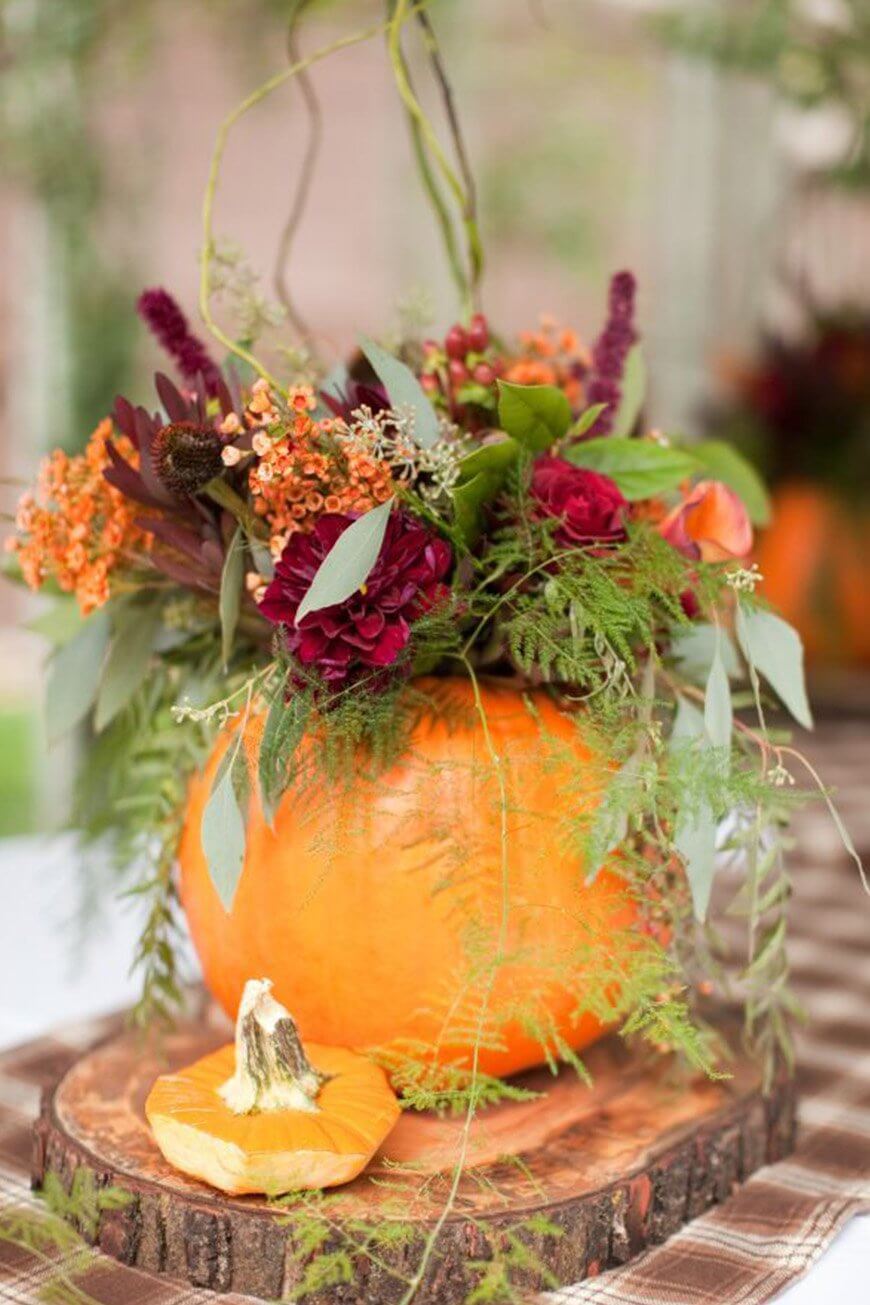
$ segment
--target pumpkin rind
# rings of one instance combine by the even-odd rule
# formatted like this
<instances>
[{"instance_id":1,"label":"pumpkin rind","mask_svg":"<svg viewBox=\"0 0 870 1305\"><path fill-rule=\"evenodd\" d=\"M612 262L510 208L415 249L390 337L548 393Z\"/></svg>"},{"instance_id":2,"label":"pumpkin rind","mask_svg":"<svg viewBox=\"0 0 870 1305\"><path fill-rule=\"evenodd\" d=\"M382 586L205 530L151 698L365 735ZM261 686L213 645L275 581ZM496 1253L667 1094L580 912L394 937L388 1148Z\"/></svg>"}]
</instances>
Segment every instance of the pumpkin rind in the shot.
<instances>
[{"instance_id":1,"label":"pumpkin rind","mask_svg":"<svg viewBox=\"0 0 870 1305\"><path fill-rule=\"evenodd\" d=\"M161 1151L173 1166L230 1194L266 1193L276 1195L292 1190L317 1189L350 1181L361 1172L398 1119L400 1109L381 1069L364 1058L341 1048L308 1044L304 1047L314 1067L330 1077L317 1094L317 1111L282 1110L235 1114L220 1097L219 1090L234 1073L236 1048L230 1044L176 1073L158 1077L146 1101L145 1112Z\"/></svg>"},{"instance_id":2,"label":"pumpkin rind","mask_svg":"<svg viewBox=\"0 0 870 1305\"><path fill-rule=\"evenodd\" d=\"M494 951L506 887L508 902L507 957L497 972L487 1008L500 1027L480 1048L477 1063L482 1072L506 1075L542 1062L541 1040L524 1025L519 1007L526 1003L576 1050L599 1038L605 1029L583 1006L582 974L591 976L614 951L626 958L637 912L619 876L605 869L587 886L577 850L567 846L561 812L597 802L604 764L585 747L577 727L544 693L531 694L531 706L514 690L485 685L480 689L492 746L502 761L508 799L503 828L498 783L467 679L438 682L451 710L421 721L402 760L385 775L291 790L284 796L270 830L255 794L248 814L246 860L232 910L226 913L211 882L199 839L202 813L226 738L193 784L180 850L181 894L207 985L233 1018L246 980L251 973L269 973L277 999L293 1011L303 1037L323 1043L431 1056L442 1062L470 1064L470 1039L449 1032L449 1012L462 1002L476 1011L480 986L465 992L475 947Z\"/></svg>"}]
</instances>

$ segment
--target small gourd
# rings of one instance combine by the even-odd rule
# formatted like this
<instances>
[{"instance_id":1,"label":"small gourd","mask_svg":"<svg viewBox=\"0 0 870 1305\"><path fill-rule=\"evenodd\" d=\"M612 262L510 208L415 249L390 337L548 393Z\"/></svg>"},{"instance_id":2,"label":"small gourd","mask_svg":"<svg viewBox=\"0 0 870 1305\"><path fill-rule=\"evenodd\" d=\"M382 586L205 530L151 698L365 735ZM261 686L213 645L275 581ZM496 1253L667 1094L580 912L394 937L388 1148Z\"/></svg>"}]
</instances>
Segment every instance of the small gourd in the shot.
<instances>
[{"instance_id":1,"label":"small gourd","mask_svg":"<svg viewBox=\"0 0 870 1305\"><path fill-rule=\"evenodd\" d=\"M392 1128L401 1112L382 1070L366 1058L346 1049L301 1043L294 1019L272 996L270 980L247 981L236 1021L236 1041L176 1072L158 1077L145 1103L145 1113L161 1152L173 1167L231 1195L258 1193L277 1195L293 1190L324 1188L348 1182L361 1172Z\"/></svg>"}]
</instances>

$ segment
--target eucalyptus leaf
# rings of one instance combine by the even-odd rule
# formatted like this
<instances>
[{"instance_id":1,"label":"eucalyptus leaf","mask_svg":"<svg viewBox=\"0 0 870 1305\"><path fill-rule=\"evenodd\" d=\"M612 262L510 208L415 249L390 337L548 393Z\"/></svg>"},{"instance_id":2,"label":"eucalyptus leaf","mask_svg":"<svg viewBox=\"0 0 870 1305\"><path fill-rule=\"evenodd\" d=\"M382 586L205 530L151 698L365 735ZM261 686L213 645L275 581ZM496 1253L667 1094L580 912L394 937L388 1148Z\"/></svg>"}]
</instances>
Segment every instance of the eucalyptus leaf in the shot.
<instances>
[{"instance_id":1,"label":"eucalyptus leaf","mask_svg":"<svg viewBox=\"0 0 870 1305\"><path fill-rule=\"evenodd\" d=\"M282 691L272 703L267 716L258 756L258 774L261 802L268 825L273 829L275 811L292 771L292 760L301 742L311 716L312 708L311 696L303 692L294 693L286 702Z\"/></svg>"},{"instance_id":2,"label":"eucalyptus leaf","mask_svg":"<svg viewBox=\"0 0 870 1305\"><path fill-rule=\"evenodd\" d=\"M245 826L235 787L233 770L241 751L242 731L239 730L224 756L216 774L201 820L200 837L210 877L225 910L231 910L244 862L245 846Z\"/></svg>"},{"instance_id":3,"label":"eucalyptus leaf","mask_svg":"<svg viewBox=\"0 0 870 1305\"><path fill-rule=\"evenodd\" d=\"M621 438L609 435L574 444L565 450L564 456L575 465L596 471L611 478L629 501L636 501L665 492L693 474L696 468L692 457L685 451L650 440Z\"/></svg>"},{"instance_id":4,"label":"eucalyptus leaf","mask_svg":"<svg viewBox=\"0 0 870 1305\"><path fill-rule=\"evenodd\" d=\"M100 683L95 712L95 729L100 732L126 707L146 676L161 621L162 603L152 601L147 603L127 603L117 609L114 615L114 630Z\"/></svg>"},{"instance_id":5,"label":"eucalyptus leaf","mask_svg":"<svg viewBox=\"0 0 870 1305\"><path fill-rule=\"evenodd\" d=\"M849 831L843 819L832 798L826 789L822 788L822 794L838 834L847 853L857 866L865 891L870 893L870 886L862 859L857 849Z\"/></svg>"},{"instance_id":6,"label":"eucalyptus leaf","mask_svg":"<svg viewBox=\"0 0 870 1305\"><path fill-rule=\"evenodd\" d=\"M689 627L671 627L669 642L671 655L679 671L694 684L704 686L710 673L717 650L728 678L737 678L740 674L740 663L731 638L726 632L707 622L693 622Z\"/></svg>"},{"instance_id":7,"label":"eucalyptus leaf","mask_svg":"<svg viewBox=\"0 0 870 1305\"><path fill-rule=\"evenodd\" d=\"M273 578L275 573L275 565L271 553L263 542L249 535L247 540L258 574L267 582Z\"/></svg>"},{"instance_id":8,"label":"eucalyptus leaf","mask_svg":"<svg viewBox=\"0 0 870 1305\"><path fill-rule=\"evenodd\" d=\"M358 518L344 530L321 563L296 613L295 623L297 627L307 614L343 602L364 584L378 560L394 499L389 499Z\"/></svg>"},{"instance_id":9,"label":"eucalyptus leaf","mask_svg":"<svg viewBox=\"0 0 870 1305\"><path fill-rule=\"evenodd\" d=\"M717 822L709 805L703 802L698 810L682 820L678 825L674 842L674 846L685 864L696 918L699 922L705 920L711 894L716 862Z\"/></svg>"},{"instance_id":10,"label":"eucalyptus leaf","mask_svg":"<svg viewBox=\"0 0 870 1305\"><path fill-rule=\"evenodd\" d=\"M320 391L336 399L340 399L347 387L350 380L350 376L347 366L340 362L334 366L322 380L319 387Z\"/></svg>"},{"instance_id":11,"label":"eucalyptus leaf","mask_svg":"<svg viewBox=\"0 0 870 1305\"><path fill-rule=\"evenodd\" d=\"M780 617L771 612L760 609L750 610L742 603L738 606L736 626L737 637L746 660L755 671L766 679L795 719L808 730L814 727L805 684L803 646L797 631Z\"/></svg>"},{"instance_id":12,"label":"eucalyptus leaf","mask_svg":"<svg viewBox=\"0 0 870 1305\"><path fill-rule=\"evenodd\" d=\"M64 597L55 600L41 613L24 624L25 628L41 636L55 647L60 647L67 643L80 632L85 620L76 600L71 597Z\"/></svg>"},{"instance_id":13,"label":"eucalyptus leaf","mask_svg":"<svg viewBox=\"0 0 870 1305\"><path fill-rule=\"evenodd\" d=\"M219 600L219 610L221 629L221 649L222 663L225 669L230 659L240 611L244 573L244 556L245 536L243 528L240 524L234 532L225 556L221 577Z\"/></svg>"},{"instance_id":14,"label":"eucalyptus leaf","mask_svg":"<svg viewBox=\"0 0 870 1305\"><path fill-rule=\"evenodd\" d=\"M629 824L629 813L634 805L634 795L642 783L642 769L640 753L634 752L613 776L606 788L594 819L587 846L588 862L586 869L586 882L594 881L607 859L621 844L627 835Z\"/></svg>"},{"instance_id":15,"label":"eucalyptus leaf","mask_svg":"<svg viewBox=\"0 0 870 1305\"><path fill-rule=\"evenodd\" d=\"M761 527L770 521L770 499L763 481L754 467L733 445L721 440L712 440L690 446L686 450L708 476L723 483L735 492L743 503L753 524Z\"/></svg>"},{"instance_id":16,"label":"eucalyptus leaf","mask_svg":"<svg viewBox=\"0 0 870 1305\"><path fill-rule=\"evenodd\" d=\"M564 392L553 386L531 385L525 386L499 380L499 422L502 429L520 445L532 453L543 453L555 442L565 436L571 426L572 414L569 402Z\"/></svg>"},{"instance_id":17,"label":"eucalyptus leaf","mask_svg":"<svg viewBox=\"0 0 870 1305\"><path fill-rule=\"evenodd\" d=\"M106 608L101 608L86 619L76 635L56 651L49 661L46 694L47 737L53 742L75 727L87 716L97 696L104 659L111 632L109 613Z\"/></svg>"},{"instance_id":18,"label":"eucalyptus leaf","mask_svg":"<svg viewBox=\"0 0 870 1305\"><path fill-rule=\"evenodd\" d=\"M415 412L414 438L422 448L430 448L442 437L438 416L413 372L402 362L388 353L366 336L360 340L360 347L386 390L392 407L410 407Z\"/></svg>"},{"instance_id":19,"label":"eucalyptus leaf","mask_svg":"<svg viewBox=\"0 0 870 1305\"><path fill-rule=\"evenodd\" d=\"M718 640L716 649L706 685L704 711L704 719L707 736L714 747L730 749L733 726L733 710L729 680L722 658Z\"/></svg>"},{"instance_id":20,"label":"eucalyptus leaf","mask_svg":"<svg viewBox=\"0 0 870 1305\"><path fill-rule=\"evenodd\" d=\"M668 746L671 750L687 742L706 738L704 713L691 701L684 694L677 694L676 709Z\"/></svg>"},{"instance_id":21,"label":"eucalyptus leaf","mask_svg":"<svg viewBox=\"0 0 870 1305\"><path fill-rule=\"evenodd\" d=\"M627 356L620 384L621 392L620 402L614 418L610 434L615 438L628 438L634 430L641 415L645 399L647 386L647 371L644 357L640 344L635 344Z\"/></svg>"}]
</instances>

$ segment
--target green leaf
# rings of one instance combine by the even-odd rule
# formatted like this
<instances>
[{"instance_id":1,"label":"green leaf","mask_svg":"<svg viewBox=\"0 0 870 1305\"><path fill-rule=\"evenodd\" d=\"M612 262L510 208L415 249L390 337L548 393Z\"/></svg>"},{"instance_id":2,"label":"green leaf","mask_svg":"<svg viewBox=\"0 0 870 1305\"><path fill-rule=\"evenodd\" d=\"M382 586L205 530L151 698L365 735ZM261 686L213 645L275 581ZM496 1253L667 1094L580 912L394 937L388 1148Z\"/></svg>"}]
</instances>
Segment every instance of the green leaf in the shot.
<instances>
[{"instance_id":1,"label":"green leaf","mask_svg":"<svg viewBox=\"0 0 870 1305\"><path fill-rule=\"evenodd\" d=\"M641 500L671 489L693 474L696 468L693 458L683 450L663 445L651 440L621 438L610 435L574 444L565 450L564 456L575 465L594 470L613 479L625 497L631 501Z\"/></svg>"},{"instance_id":2,"label":"green leaf","mask_svg":"<svg viewBox=\"0 0 870 1305\"><path fill-rule=\"evenodd\" d=\"M347 386L350 379L349 371L346 365L340 362L335 365L322 380L319 386L319 390L337 399L341 397Z\"/></svg>"},{"instance_id":3,"label":"green leaf","mask_svg":"<svg viewBox=\"0 0 870 1305\"><path fill-rule=\"evenodd\" d=\"M100 682L94 722L97 732L102 731L129 702L145 678L161 621L162 603L153 601L146 604L128 603L118 607L114 615L114 631Z\"/></svg>"},{"instance_id":4,"label":"green leaf","mask_svg":"<svg viewBox=\"0 0 870 1305\"><path fill-rule=\"evenodd\" d=\"M504 473L481 471L469 480L458 484L454 488L451 495L453 503L455 524L466 544L470 547L476 542L483 528L485 506L494 499L499 492L504 481Z\"/></svg>"},{"instance_id":5,"label":"green leaf","mask_svg":"<svg viewBox=\"0 0 870 1305\"><path fill-rule=\"evenodd\" d=\"M67 643L81 630L85 620L75 599L69 596L56 600L45 610L24 624L25 628L43 637L56 648Z\"/></svg>"},{"instance_id":6,"label":"green leaf","mask_svg":"<svg viewBox=\"0 0 870 1305\"><path fill-rule=\"evenodd\" d=\"M520 457L521 447L509 437L481 446L465 456L459 463L459 479L460 483L470 480L480 472L504 474Z\"/></svg>"},{"instance_id":7,"label":"green leaf","mask_svg":"<svg viewBox=\"0 0 870 1305\"><path fill-rule=\"evenodd\" d=\"M840 813L827 790L821 786L821 792L844 848L848 855L854 862L859 872L865 891L870 893L870 887L861 856L858 852L850 833Z\"/></svg>"},{"instance_id":8,"label":"green leaf","mask_svg":"<svg viewBox=\"0 0 870 1305\"><path fill-rule=\"evenodd\" d=\"M571 425L572 413L568 399L562 391L552 386L525 386L499 380L499 420L501 428L519 444L532 453L542 453L567 433Z\"/></svg>"},{"instance_id":9,"label":"green leaf","mask_svg":"<svg viewBox=\"0 0 870 1305\"><path fill-rule=\"evenodd\" d=\"M593 427L595 423L608 406L605 402L590 406L581 416L571 431L572 438L580 438Z\"/></svg>"},{"instance_id":10,"label":"green leaf","mask_svg":"<svg viewBox=\"0 0 870 1305\"><path fill-rule=\"evenodd\" d=\"M345 529L321 563L296 613L295 623L297 627L307 614L343 602L363 585L377 562L394 499L390 499L361 516Z\"/></svg>"},{"instance_id":11,"label":"green leaf","mask_svg":"<svg viewBox=\"0 0 870 1305\"><path fill-rule=\"evenodd\" d=\"M628 354L620 383L621 397L610 433L613 438L628 438L634 430L640 417L645 399L647 386L647 373L645 361L640 344L635 344Z\"/></svg>"},{"instance_id":12,"label":"green leaf","mask_svg":"<svg viewBox=\"0 0 870 1305\"><path fill-rule=\"evenodd\" d=\"M629 814L635 805L634 796L642 782L640 753L635 752L611 778L595 816L586 849L588 860L585 873L587 883L593 882L610 854L619 847L627 835L629 826Z\"/></svg>"},{"instance_id":13,"label":"green leaf","mask_svg":"<svg viewBox=\"0 0 870 1305\"><path fill-rule=\"evenodd\" d=\"M73 728L85 718L96 698L111 627L108 611L102 607L86 619L79 632L53 655L49 663L46 696L47 729L49 740L54 741Z\"/></svg>"},{"instance_id":14,"label":"green leaf","mask_svg":"<svg viewBox=\"0 0 870 1305\"><path fill-rule=\"evenodd\" d=\"M669 643L671 654L677 667L684 676L694 684L705 685L718 649L726 673L731 679L740 676L740 663L729 635L714 625L704 622L696 622L687 628L675 627L671 629Z\"/></svg>"},{"instance_id":15,"label":"green leaf","mask_svg":"<svg viewBox=\"0 0 870 1305\"><path fill-rule=\"evenodd\" d=\"M243 583L245 535L242 526L237 526L229 545L224 561L221 577L219 601L219 611L221 627L221 649L222 663L225 670L230 660L240 609Z\"/></svg>"},{"instance_id":16,"label":"green leaf","mask_svg":"<svg viewBox=\"0 0 870 1305\"><path fill-rule=\"evenodd\" d=\"M770 521L770 499L764 483L756 469L734 446L724 441L714 440L687 447L685 451L694 458L706 475L723 483L735 492L743 503L753 524L761 527Z\"/></svg>"},{"instance_id":17,"label":"green leaf","mask_svg":"<svg viewBox=\"0 0 870 1305\"><path fill-rule=\"evenodd\" d=\"M705 695L704 718L706 732L711 744L718 748L730 748L733 726L733 709L729 681L722 657L718 640L707 683Z\"/></svg>"},{"instance_id":18,"label":"green leaf","mask_svg":"<svg viewBox=\"0 0 870 1305\"><path fill-rule=\"evenodd\" d=\"M469 548L475 543L482 530L484 518L483 510L486 504L496 497L504 483L508 470L523 454L519 444L508 436L475 449L460 461L458 481L452 492L455 524Z\"/></svg>"},{"instance_id":19,"label":"green leaf","mask_svg":"<svg viewBox=\"0 0 870 1305\"><path fill-rule=\"evenodd\" d=\"M691 817L683 819L678 826L674 842L674 846L684 862L690 887L695 915L698 921L703 921L707 913L715 870L715 862L717 823L709 804L703 803Z\"/></svg>"},{"instance_id":20,"label":"green leaf","mask_svg":"<svg viewBox=\"0 0 870 1305\"><path fill-rule=\"evenodd\" d=\"M813 719L806 692L803 647L798 632L779 616L761 609L748 610L742 602L738 607L736 626L738 641L746 659L756 672L765 678L797 721L807 729L813 729Z\"/></svg>"},{"instance_id":21,"label":"green leaf","mask_svg":"<svg viewBox=\"0 0 870 1305\"><path fill-rule=\"evenodd\" d=\"M252 554L257 572L267 582L274 578L275 568L274 561L268 547L259 540L249 535L247 539L248 546Z\"/></svg>"},{"instance_id":22,"label":"green leaf","mask_svg":"<svg viewBox=\"0 0 870 1305\"><path fill-rule=\"evenodd\" d=\"M258 757L258 774L262 807L269 827L273 827L276 806L285 789L290 771L290 763L305 733L312 711L311 697L304 693L296 693L286 702L282 691L272 703L267 717Z\"/></svg>"},{"instance_id":23,"label":"green leaf","mask_svg":"<svg viewBox=\"0 0 870 1305\"><path fill-rule=\"evenodd\" d=\"M692 702L682 694L677 694L676 709L668 746L672 750L683 743L705 738L705 722L704 713Z\"/></svg>"},{"instance_id":24,"label":"green leaf","mask_svg":"<svg viewBox=\"0 0 870 1305\"><path fill-rule=\"evenodd\" d=\"M245 846L245 827L235 788L233 770L241 750L242 732L240 728L234 741L229 747L217 771L208 800L203 811L200 833L202 847L206 858L209 875L226 912L231 910L244 862Z\"/></svg>"},{"instance_id":25,"label":"green leaf","mask_svg":"<svg viewBox=\"0 0 870 1305\"><path fill-rule=\"evenodd\" d=\"M417 443L424 448L432 447L441 437L439 418L413 372L403 363L388 353L367 337L362 337L360 341L361 348L387 392L392 407L404 406L413 409L415 416L414 436Z\"/></svg>"}]
</instances>

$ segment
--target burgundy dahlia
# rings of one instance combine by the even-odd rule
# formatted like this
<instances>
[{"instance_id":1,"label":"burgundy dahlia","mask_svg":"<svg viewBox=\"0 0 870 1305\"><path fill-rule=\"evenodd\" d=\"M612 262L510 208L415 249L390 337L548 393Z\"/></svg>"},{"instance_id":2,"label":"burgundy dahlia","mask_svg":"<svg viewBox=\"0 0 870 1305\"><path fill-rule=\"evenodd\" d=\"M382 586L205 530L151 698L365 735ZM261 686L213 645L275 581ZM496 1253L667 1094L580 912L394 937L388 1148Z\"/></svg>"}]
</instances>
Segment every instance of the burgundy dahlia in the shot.
<instances>
[{"instance_id":1,"label":"burgundy dahlia","mask_svg":"<svg viewBox=\"0 0 870 1305\"><path fill-rule=\"evenodd\" d=\"M302 665L316 670L329 684L340 685L368 671L392 666L409 642L411 622L433 606L443 592L442 582L453 560L449 545L404 512L393 512L389 519L379 558L365 584L345 602L307 614L296 628L295 615L322 561L354 518L350 515L326 514L319 518L311 534L295 533L286 546L259 608L269 621L286 627L287 646Z\"/></svg>"},{"instance_id":2,"label":"burgundy dahlia","mask_svg":"<svg viewBox=\"0 0 870 1305\"><path fill-rule=\"evenodd\" d=\"M162 288L144 290L137 303L138 312L169 356L174 360L182 376L193 383L200 374L210 397L215 397L221 382L220 370L209 356L203 343L191 331L185 314L172 296Z\"/></svg>"},{"instance_id":3,"label":"burgundy dahlia","mask_svg":"<svg viewBox=\"0 0 870 1305\"><path fill-rule=\"evenodd\" d=\"M628 504L616 484L609 478L594 471L577 467L566 460L555 456L546 456L535 461L530 492L546 516L560 518L561 523L555 534L555 541L563 547L580 547L601 541L617 541L625 537L624 517Z\"/></svg>"},{"instance_id":4,"label":"burgundy dahlia","mask_svg":"<svg viewBox=\"0 0 870 1305\"><path fill-rule=\"evenodd\" d=\"M590 431L589 435L602 436L611 431L621 395L621 383L628 354L638 337L634 325L636 282L632 272L624 271L613 276L610 287L608 320L594 347L592 363L592 374L587 391L587 401L590 407L602 403L608 405Z\"/></svg>"}]
</instances>

